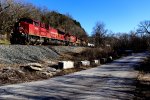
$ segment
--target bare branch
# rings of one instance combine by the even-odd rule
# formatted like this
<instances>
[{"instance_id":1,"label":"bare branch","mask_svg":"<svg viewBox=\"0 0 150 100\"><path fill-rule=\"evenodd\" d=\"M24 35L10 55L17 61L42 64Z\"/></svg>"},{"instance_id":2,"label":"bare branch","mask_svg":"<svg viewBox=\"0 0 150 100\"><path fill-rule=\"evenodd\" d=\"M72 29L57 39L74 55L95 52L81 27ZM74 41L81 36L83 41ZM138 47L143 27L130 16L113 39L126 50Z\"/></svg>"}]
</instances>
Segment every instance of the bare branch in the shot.
<instances>
[{"instance_id":1,"label":"bare branch","mask_svg":"<svg viewBox=\"0 0 150 100\"><path fill-rule=\"evenodd\" d=\"M144 21L139 23L141 24L137 25L140 27L137 29L137 33L141 33L142 35L142 33L145 34L143 33L150 34L150 21L148 20Z\"/></svg>"}]
</instances>

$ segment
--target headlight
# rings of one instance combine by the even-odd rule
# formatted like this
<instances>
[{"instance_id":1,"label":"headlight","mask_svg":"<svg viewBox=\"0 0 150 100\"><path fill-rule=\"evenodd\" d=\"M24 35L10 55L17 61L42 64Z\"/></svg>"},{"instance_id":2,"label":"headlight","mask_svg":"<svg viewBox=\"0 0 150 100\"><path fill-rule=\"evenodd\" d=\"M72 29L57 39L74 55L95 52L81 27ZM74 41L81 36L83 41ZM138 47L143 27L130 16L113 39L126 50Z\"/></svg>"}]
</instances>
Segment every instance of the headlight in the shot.
<instances>
[{"instance_id":1,"label":"headlight","mask_svg":"<svg viewBox=\"0 0 150 100\"><path fill-rule=\"evenodd\" d=\"M19 30L23 30L23 27L19 27Z\"/></svg>"},{"instance_id":2,"label":"headlight","mask_svg":"<svg viewBox=\"0 0 150 100\"><path fill-rule=\"evenodd\" d=\"M22 33L23 33L23 27L19 27L19 32Z\"/></svg>"}]
</instances>

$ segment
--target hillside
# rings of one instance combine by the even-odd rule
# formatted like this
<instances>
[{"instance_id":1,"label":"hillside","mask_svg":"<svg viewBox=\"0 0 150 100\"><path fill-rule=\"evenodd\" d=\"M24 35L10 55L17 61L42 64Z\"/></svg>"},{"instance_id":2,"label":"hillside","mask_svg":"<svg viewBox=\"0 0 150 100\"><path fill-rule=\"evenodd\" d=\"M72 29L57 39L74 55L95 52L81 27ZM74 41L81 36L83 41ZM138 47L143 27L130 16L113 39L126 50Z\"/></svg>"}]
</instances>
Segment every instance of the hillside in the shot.
<instances>
[{"instance_id":1,"label":"hillside","mask_svg":"<svg viewBox=\"0 0 150 100\"><path fill-rule=\"evenodd\" d=\"M55 28L67 33L70 33L79 37L80 38L86 38L87 36L87 35L84 29L78 21L73 18L69 15L61 14L58 12L51 10L51 11L44 8L37 7L32 4L26 3L24 1L14 0L9 0L1 2L0 3L0 19L3 21L0 21L0 39L2 34L3 35L7 34L8 39L14 25L17 20L24 17L33 19L39 21L40 21Z\"/></svg>"},{"instance_id":2,"label":"hillside","mask_svg":"<svg viewBox=\"0 0 150 100\"><path fill-rule=\"evenodd\" d=\"M53 27L67 33L70 33L81 38L87 38L87 35L84 29L78 21L74 19L69 15L60 14L59 12L53 11L51 12L47 12L44 14L43 15L41 18L41 21L44 23L48 24Z\"/></svg>"}]
</instances>

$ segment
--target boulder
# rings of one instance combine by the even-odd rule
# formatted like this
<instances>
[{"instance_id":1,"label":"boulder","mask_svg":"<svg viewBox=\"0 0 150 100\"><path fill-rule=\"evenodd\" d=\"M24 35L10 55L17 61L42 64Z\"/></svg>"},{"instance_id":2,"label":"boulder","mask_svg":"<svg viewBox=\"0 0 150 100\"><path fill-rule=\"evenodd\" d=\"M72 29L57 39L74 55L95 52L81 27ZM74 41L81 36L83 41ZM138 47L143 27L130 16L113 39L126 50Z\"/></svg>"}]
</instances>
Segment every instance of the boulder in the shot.
<instances>
[{"instance_id":1,"label":"boulder","mask_svg":"<svg viewBox=\"0 0 150 100\"><path fill-rule=\"evenodd\" d=\"M23 66L20 66L27 70L34 71L39 71L43 70L42 65L38 63L29 63Z\"/></svg>"},{"instance_id":2,"label":"boulder","mask_svg":"<svg viewBox=\"0 0 150 100\"><path fill-rule=\"evenodd\" d=\"M29 63L25 66L31 66L38 67L42 68L42 65L38 63Z\"/></svg>"},{"instance_id":3,"label":"boulder","mask_svg":"<svg viewBox=\"0 0 150 100\"><path fill-rule=\"evenodd\" d=\"M42 72L43 75L49 76L53 76L53 74L49 72Z\"/></svg>"},{"instance_id":4,"label":"boulder","mask_svg":"<svg viewBox=\"0 0 150 100\"><path fill-rule=\"evenodd\" d=\"M54 68L48 67L45 69L49 72L55 72L58 71Z\"/></svg>"},{"instance_id":5,"label":"boulder","mask_svg":"<svg viewBox=\"0 0 150 100\"><path fill-rule=\"evenodd\" d=\"M47 63L51 65L55 65L59 62L53 61L44 61Z\"/></svg>"},{"instance_id":6,"label":"boulder","mask_svg":"<svg viewBox=\"0 0 150 100\"><path fill-rule=\"evenodd\" d=\"M36 71L41 71L43 69L36 66L28 66L28 68L29 68Z\"/></svg>"}]
</instances>

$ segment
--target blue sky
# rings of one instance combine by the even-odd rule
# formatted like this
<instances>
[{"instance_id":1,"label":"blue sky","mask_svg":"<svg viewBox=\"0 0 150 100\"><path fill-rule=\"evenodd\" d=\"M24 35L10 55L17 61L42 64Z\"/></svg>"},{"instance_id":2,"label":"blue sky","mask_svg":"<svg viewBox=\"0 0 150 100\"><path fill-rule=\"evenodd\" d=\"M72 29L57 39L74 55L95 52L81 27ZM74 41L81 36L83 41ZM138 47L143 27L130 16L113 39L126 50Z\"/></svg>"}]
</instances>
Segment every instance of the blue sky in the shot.
<instances>
[{"instance_id":1,"label":"blue sky","mask_svg":"<svg viewBox=\"0 0 150 100\"><path fill-rule=\"evenodd\" d=\"M131 30L135 30L140 21L149 20L150 20L150 0L23 0L25 1L33 4L39 7L45 7L49 9L50 10L55 10L63 14L69 13L74 19L80 22L82 26L90 36L91 32L92 34L93 28L96 24L96 23L100 21L105 23L106 28L116 33L119 32L128 32Z\"/></svg>"}]
</instances>

